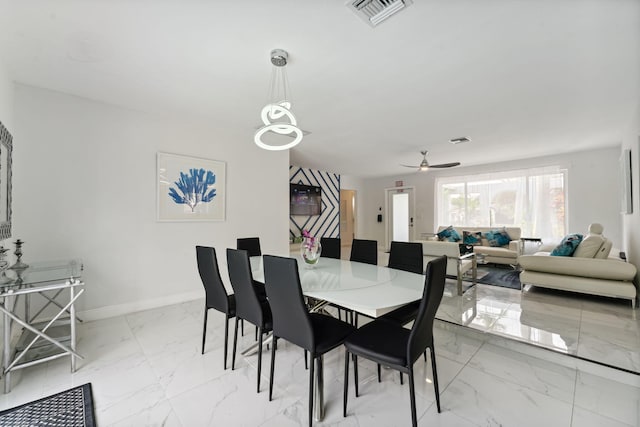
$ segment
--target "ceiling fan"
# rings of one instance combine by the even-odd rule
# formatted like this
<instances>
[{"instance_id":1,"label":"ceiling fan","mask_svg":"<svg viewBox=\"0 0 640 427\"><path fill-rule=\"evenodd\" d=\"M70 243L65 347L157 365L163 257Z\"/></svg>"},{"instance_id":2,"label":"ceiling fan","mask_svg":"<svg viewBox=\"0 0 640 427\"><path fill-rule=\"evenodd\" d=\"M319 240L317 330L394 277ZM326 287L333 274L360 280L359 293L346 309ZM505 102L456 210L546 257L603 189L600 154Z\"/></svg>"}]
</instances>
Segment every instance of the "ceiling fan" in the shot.
<instances>
[{"instance_id":1,"label":"ceiling fan","mask_svg":"<svg viewBox=\"0 0 640 427\"><path fill-rule=\"evenodd\" d=\"M401 166L417 169L419 171L425 171L431 168L447 168L454 167L460 165L460 162L455 162L442 164L432 165L429 164L426 159L426 156L428 153L427 149L419 152L424 156L422 162L417 166L407 165L401 164Z\"/></svg>"}]
</instances>

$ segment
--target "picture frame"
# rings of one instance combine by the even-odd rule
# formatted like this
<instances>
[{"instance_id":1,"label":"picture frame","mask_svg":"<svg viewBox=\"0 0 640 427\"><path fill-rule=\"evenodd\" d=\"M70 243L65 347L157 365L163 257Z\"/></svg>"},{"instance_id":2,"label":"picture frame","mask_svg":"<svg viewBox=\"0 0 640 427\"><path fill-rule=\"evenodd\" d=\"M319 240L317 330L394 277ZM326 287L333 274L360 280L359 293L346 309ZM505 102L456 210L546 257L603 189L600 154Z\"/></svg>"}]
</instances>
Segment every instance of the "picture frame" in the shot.
<instances>
[{"instance_id":1,"label":"picture frame","mask_svg":"<svg viewBox=\"0 0 640 427\"><path fill-rule=\"evenodd\" d=\"M12 233L12 151L13 147L12 142L12 136L3 124L0 121L0 240L4 240L10 238Z\"/></svg>"},{"instance_id":2,"label":"picture frame","mask_svg":"<svg viewBox=\"0 0 640 427\"><path fill-rule=\"evenodd\" d=\"M226 163L222 161L158 152L157 157L157 220L170 222L181 221L225 221L226 179Z\"/></svg>"}]
</instances>

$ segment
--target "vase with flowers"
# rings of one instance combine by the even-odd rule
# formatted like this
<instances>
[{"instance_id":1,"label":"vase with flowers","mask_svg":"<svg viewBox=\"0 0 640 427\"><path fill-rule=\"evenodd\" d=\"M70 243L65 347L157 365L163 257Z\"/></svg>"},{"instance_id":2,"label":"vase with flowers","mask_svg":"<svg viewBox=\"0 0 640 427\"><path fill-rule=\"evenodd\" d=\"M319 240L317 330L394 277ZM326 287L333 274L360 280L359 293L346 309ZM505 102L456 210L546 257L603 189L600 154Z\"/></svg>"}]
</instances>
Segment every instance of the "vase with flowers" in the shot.
<instances>
[{"instance_id":1,"label":"vase with flowers","mask_svg":"<svg viewBox=\"0 0 640 427\"><path fill-rule=\"evenodd\" d=\"M306 266L310 268L314 267L318 263L321 253L321 245L319 239L311 236L308 230L304 230L302 234L303 240L301 247L301 256L304 261Z\"/></svg>"}]
</instances>

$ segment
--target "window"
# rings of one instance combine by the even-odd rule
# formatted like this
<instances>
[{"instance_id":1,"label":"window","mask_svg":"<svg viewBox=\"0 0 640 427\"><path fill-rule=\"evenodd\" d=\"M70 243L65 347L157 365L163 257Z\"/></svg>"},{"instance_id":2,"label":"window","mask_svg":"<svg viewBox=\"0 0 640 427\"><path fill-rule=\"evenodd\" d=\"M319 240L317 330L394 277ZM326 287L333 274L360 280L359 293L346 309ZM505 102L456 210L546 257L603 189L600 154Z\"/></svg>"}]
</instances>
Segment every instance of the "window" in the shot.
<instances>
[{"instance_id":1,"label":"window","mask_svg":"<svg viewBox=\"0 0 640 427\"><path fill-rule=\"evenodd\" d=\"M444 225L479 227L497 227L506 226L521 227L522 236L549 238L558 238L565 235L566 223L566 170L555 167L466 176L436 178L437 198L437 224Z\"/></svg>"}]
</instances>

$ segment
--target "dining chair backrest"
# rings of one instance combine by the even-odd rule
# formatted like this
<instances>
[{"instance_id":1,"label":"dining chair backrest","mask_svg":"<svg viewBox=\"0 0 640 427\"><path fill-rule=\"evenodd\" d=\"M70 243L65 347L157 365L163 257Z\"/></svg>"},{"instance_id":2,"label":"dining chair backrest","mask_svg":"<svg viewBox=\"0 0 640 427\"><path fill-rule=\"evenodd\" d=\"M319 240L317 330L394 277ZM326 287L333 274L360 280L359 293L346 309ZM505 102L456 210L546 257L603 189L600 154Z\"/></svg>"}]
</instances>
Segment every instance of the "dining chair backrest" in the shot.
<instances>
[{"instance_id":1,"label":"dining chair backrest","mask_svg":"<svg viewBox=\"0 0 640 427\"><path fill-rule=\"evenodd\" d=\"M407 348L407 358L410 364L419 358L426 348L431 346L433 341L433 327L435 316L442 299L446 280L446 272L447 256L440 256L428 262L426 269L426 276L422 299L419 307L418 312L410 333Z\"/></svg>"},{"instance_id":2,"label":"dining chair backrest","mask_svg":"<svg viewBox=\"0 0 640 427\"><path fill-rule=\"evenodd\" d=\"M239 250L228 248L226 252L227 256L228 270L231 283L235 295L236 305L236 315L256 325L261 325L263 322L263 309L257 296L253 282L248 252L245 250Z\"/></svg>"},{"instance_id":3,"label":"dining chair backrest","mask_svg":"<svg viewBox=\"0 0 640 427\"><path fill-rule=\"evenodd\" d=\"M263 260L266 292L272 312L273 324L273 332L275 336L286 340L305 349L313 350L315 345L312 326L308 311L304 302L299 275L297 261L292 258L264 255Z\"/></svg>"},{"instance_id":4,"label":"dining chair backrest","mask_svg":"<svg viewBox=\"0 0 640 427\"><path fill-rule=\"evenodd\" d=\"M248 251L250 257L255 256L261 256L262 254L260 245L260 241L258 237L252 237L248 238L237 238L237 249L244 250Z\"/></svg>"},{"instance_id":5,"label":"dining chair backrest","mask_svg":"<svg viewBox=\"0 0 640 427\"><path fill-rule=\"evenodd\" d=\"M402 242L392 241L390 250L388 267L400 270L421 274L424 272L423 251L422 243L416 242Z\"/></svg>"},{"instance_id":6,"label":"dining chair backrest","mask_svg":"<svg viewBox=\"0 0 640 427\"><path fill-rule=\"evenodd\" d=\"M350 261L365 263L375 265L377 265L378 261L378 247L377 249L378 242L374 240L353 239L352 244L350 259Z\"/></svg>"},{"instance_id":7,"label":"dining chair backrest","mask_svg":"<svg viewBox=\"0 0 640 427\"><path fill-rule=\"evenodd\" d=\"M225 313L229 312L229 303L226 290L222 281L219 270L215 247L196 246L198 270L205 290L207 307L212 308Z\"/></svg>"},{"instance_id":8,"label":"dining chair backrest","mask_svg":"<svg viewBox=\"0 0 640 427\"><path fill-rule=\"evenodd\" d=\"M322 248L321 253L321 257L337 259L340 259L341 255L341 243L340 238L321 237L320 242Z\"/></svg>"}]
</instances>

